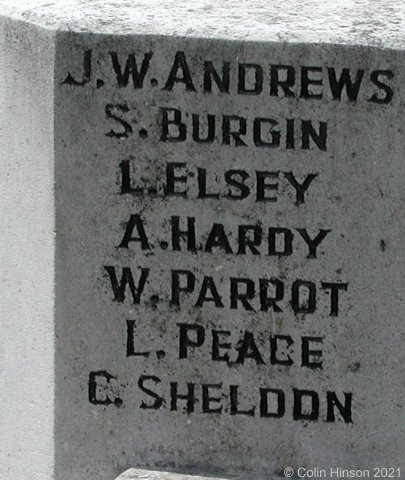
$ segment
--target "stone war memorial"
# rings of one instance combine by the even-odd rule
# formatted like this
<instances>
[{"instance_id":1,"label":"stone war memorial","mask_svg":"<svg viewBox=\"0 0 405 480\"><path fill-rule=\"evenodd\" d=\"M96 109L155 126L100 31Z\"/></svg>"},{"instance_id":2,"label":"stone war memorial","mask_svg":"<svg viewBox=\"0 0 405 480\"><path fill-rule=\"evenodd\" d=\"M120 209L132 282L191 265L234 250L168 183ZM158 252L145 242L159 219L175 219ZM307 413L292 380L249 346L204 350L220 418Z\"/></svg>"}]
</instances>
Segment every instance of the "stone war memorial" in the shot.
<instances>
[{"instance_id":1,"label":"stone war memorial","mask_svg":"<svg viewBox=\"0 0 405 480\"><path fill-rule=\"evenodd\" d=\"M283 0L215 1L0 0L0 157L1 173L0 480L151 480L317 478L403 478L405 469L404 399L405 245L405 5L401 0L359 1Z\"/></svg>"}]
</instances>

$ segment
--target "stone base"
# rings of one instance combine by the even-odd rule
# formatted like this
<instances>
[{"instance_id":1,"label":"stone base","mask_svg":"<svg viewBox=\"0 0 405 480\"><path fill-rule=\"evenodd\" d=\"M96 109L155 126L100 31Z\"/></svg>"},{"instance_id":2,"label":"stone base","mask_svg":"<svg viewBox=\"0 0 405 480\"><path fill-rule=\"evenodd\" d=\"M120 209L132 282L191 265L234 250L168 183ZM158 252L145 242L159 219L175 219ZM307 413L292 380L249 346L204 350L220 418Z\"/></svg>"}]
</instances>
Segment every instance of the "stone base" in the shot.
<instances>
[{"instance_id":1,"label":"stone base","mask_svg":"<svg viewBox=\"0 0 405 480\"><path fill-rule=\"evenodd\" d=\"M256 475L254 474L233 474L229 475L227 474L204 476L199 475L173 472L151 470L139 469L129 469L118 477L116 480L280 480L286 477Z\"/></svg>"}]
</instances>

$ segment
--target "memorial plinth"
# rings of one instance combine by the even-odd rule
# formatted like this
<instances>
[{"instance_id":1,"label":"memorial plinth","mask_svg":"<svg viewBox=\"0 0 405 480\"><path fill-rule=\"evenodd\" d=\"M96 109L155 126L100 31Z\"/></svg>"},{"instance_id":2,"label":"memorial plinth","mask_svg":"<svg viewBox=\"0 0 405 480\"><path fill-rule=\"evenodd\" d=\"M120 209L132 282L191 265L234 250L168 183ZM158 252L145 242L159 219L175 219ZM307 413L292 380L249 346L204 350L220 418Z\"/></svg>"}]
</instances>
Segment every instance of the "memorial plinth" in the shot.
<instances>
[{"instance_id":1,"label":"memorial plinth","mask_svg":"<svg viewBox=\"0 0 405 480\"><path fill-rule=\"evenodd\" d=\"M0 1L0 199L2 223L0 365L0 476L2 480L112 480L131 467L214 475L287 476L338 478L342 471L368 471L370 477L402 478L404 434L404 348L405 286L404 9L402 2L268 1L235 2L199 1L193 2L21 1Z\"/></svg>"}]
</instances>

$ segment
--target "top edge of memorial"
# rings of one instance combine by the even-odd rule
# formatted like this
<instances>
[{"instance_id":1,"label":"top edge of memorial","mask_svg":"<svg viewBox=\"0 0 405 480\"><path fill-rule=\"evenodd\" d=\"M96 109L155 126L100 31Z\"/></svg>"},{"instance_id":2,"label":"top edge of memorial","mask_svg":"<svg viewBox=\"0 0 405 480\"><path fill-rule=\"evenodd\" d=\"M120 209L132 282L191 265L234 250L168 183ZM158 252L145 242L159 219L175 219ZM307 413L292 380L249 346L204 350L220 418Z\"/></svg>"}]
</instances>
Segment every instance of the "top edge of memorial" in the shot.
<instances>
[{"instance_id":1,"label":"top edge of memorial","mask_svg":"<svg viewBox=\"0 0 405 480\"><path fill-rule=\"evenodd\" d=\"M143 0L17 0L0 0L0 15L28 22L51 30L121 35L154 35L246 41L356 45L384 48L405 49L405 2L401 0L238 0Z\"/></svg>"}]
</instances>

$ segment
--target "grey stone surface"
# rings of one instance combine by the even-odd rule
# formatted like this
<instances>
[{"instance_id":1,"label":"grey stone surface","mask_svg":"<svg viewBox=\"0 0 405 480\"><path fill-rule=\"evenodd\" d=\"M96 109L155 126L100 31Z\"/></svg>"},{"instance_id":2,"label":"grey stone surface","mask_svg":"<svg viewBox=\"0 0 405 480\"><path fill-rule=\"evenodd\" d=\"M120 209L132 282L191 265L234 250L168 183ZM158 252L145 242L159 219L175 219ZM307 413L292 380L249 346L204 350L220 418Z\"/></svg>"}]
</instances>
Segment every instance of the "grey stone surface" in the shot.
<instances>
[{"instance_id":1,"label":"grey stone surface","mask_svg":"<svg viewBox=\"0 0 405 480\"><path fill-rule=\"evenodd\" d=\"M191 2L167 0L132 1L88 0L18 0L2 0L1 4L3 13L54 30L60 29L64 30L113 34L129 34L162 35L201 38L220 38L225 40L330 43L401 48L405 46L405 6L403 1L379 0L374 1L362 0L306 0L300 1L286 0L281 4L274 0L237 1L221 0L195 0Z\"/></svg>"},{"instance_id":2,"label":"grey stone surface","mask_svg":"<svg viewBox=\"0 0 405 480\"><path fill-rule=\"evenodd\" d=\"M53 437L54 411L54 249L54 167L53 154L54 144L53 129L54 35L31 26L4 20L0 21L0 149L1 153L0 198L1 239L0 244L0 280L2 292L0 304L0 478L7 480L31 478L38 480L52 478L54 444Z\"/></svg>"},{"instance_id":3,"label":"grey stone surface","mask_svg":"<svg viewBox=\"0 0 405 480\"><path fill-rule=\"evenodd\" d=\"M375 468L391 468L395 479L403 466L404 326L405 257L403 252L405 184L404 143L404 7L402 2L282 2L208 2L20 2L1 1L0 107L2 244L1 357L0 478L18 480L112 480L133 466L208 474L277 476L289 467L299 476L326 478L332 468L361 469L376 477ZM189 240L179 234L188 228Z\"/></svg>"}]
</instances>

